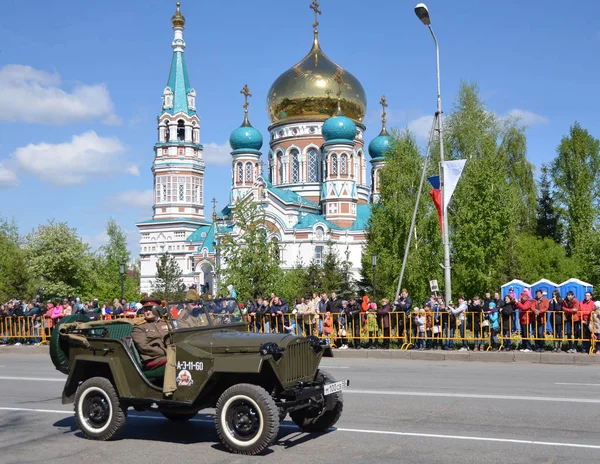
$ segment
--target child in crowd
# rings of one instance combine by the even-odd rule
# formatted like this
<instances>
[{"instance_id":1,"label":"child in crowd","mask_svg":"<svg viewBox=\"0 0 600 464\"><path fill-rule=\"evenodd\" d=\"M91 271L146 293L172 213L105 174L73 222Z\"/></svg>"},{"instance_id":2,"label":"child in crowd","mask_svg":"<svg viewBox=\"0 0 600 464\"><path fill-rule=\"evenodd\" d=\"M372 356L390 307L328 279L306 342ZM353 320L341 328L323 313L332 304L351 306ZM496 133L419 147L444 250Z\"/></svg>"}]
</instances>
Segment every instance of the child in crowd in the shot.
<instances>
[{"instance_id":1,"label":"child in crowd","mask_svg":"<svg viewBox=\"0 0 600 464\"><path fill-rule=\"evenodd\" d=\"M415 308L415 321L416 331L418 335L415 347L420 350L424 350L426 345L425 337L426 329L426 317L424 309Z\"/></svg>"},{"instance_id":2,"label":"child in crowd","mask_svg":"<svg viewBox=\"0 0 600 464\"><path fill-rule=\"evenodd\" d=\"M377 347L375 341L375 337L377 337L377 315L376 317L377 306L375 302L371 302L369 305L369 309L366 315L366 322L369 340L369 345L370 349L376 349Z\"/></svg>"},{"instance_id":3,"label":"child in crowd","mask_svg":"<svg viewBox=\"0 0 600 464\"><path fill-rule=\"evenodd\" d=\"M596 301L594 304L594 309L590 315L589 322L589 330L592 335L595 348L595 353L600 355L600 301Z\"/></svg>"},{"instance_id":4,"label":"child in crowd","mask_svg":"<svg viewBox=\"0 0 600 464\"><path fill-rule=\"evenodd\" d=\"M490 344L492 348L492 351L498 351L499 346L498 335L500 330L499 317L499 312L495 302L489 302L489 310L487 314L489 319L490 339Z\"/></svg>"}]
</instances>

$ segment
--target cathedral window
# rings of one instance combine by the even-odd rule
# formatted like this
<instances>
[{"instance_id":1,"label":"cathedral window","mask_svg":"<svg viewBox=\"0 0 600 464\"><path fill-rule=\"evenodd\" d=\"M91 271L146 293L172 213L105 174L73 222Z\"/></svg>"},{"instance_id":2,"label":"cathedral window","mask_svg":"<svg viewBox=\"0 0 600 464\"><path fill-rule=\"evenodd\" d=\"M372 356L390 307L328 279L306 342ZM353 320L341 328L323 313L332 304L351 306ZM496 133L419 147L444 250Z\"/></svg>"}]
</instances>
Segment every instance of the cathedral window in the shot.
<instances>
[{"instance_id":1,"label":"cathedral window","mask_svg":"<svg viewBox=\"0 0 600 464\"><path fill-rule=\"evenodd\" d=\"M198 179L198 202L201 204L203 204L203 178L199 178L201 179Z\"/></svg>"},{"instance_id":2,"label":"cathedral window","mask_svg":"<svg viewBox=\"0 0 600 464\"><path fill-rule=\"evenodd\" d=\"M246 182L252 182L252 164L249 162L247 162L245 166L245 176Z\"/></svg>"},{"instance_id":3,"label":"cathedral window","mask_svg":"<svg viewBox=\"0 0 600 464\"><path fill-rule=\"evenodd\" d=\"M318 159L316 150L313 149L308 152L308 182L318 182Z\"/></svg>"},{"instance_id":4,"label":"cathedral window","mask_svg":"<svg viewBox=\"0 0 600 464\"><path fill-rule=\"evenodd\" d=\"M242 163L237 163L237 181L238 183L242 183L243 181L243 167Z\"/></svg>"},{"instance_id":5,"label":"cathedral window","mask_svg":"<svg viewBox=\"0 0 600 464\"><path fill-rule=\"evenodd\" d=\"M299 182L299 170L300 172L299 164L299 160L298 158L299 154L297 150L293 150L291 154L291 164L292 164L291 168L292 170L291 174L292 178L292 182L295 183Z\"/></svg>"},{"instance_id":6,"label":"cathedral window","mask_svg":"<svg viewBox=\"0 0 600 464\"><path fill-rule=\"evenodd\" d=\"M192 180L192 202L194 203L198 203L199 199L200 181L201 180L197 177L193 177Z\"/></svg>"},{"instance_id":7,"label":"cathedral window","mask_svg":"<svg viewBox=\"0 0 600 464\"><path fill-rule=\"evenodd\" d=\"M277 159L278 179L278 183L283 183L283 172L284 174L283 165L283 155L280 151L277 155Z\"/></svg>"},{"instance_id":8,"label":"cathedral window","mask_svg":"<svg viewBox=\"0 0 600 464\"><path fill-rule=\"evenodd\" d=\"M184 141L185 139L185 132L184 121L182 120L178 120L177 127L177 140L180 141Z\"/></svg>"},{"instance_id":9,"label":"cathedral window","mask_svg":"<svg viewBox=\"0 0 600 464\"><path fill-rule=\"evenodd\" d=\"M323 246L315 246L314 255L314 260L317 265L322 265L323 261Z\"/></svg>"},{"instance_id":10,"label":"cathedral window","mask_svg":"<svg viewBox=\"0 0 600 464\"><path fill-rule=\"evenodd\" d=\"M178 187L178 200L180 201L184 201L184 186L183 184L179 184Z\"/></svg>"},{"instance_id":11,"label":"cathedral window","mask_svg":"<svg viewBox=\"0 0 600 464\"><path fill-rule=\"evenodd\" d=\"M347 156L346 154L342 154L340 158L340 173L343 174L347 174Z\"/></svg>"},{"instance_id":12,"label":"cathedral window","mask_svg":"<svg viewBox=\"0 0 600 464\"><path fill-rule=\"evenodd\" d=\"M331 157L331 174L333 175L337 175L338 173L338 159L336 154L333 154Z\"/></svg>"}]
</instances>

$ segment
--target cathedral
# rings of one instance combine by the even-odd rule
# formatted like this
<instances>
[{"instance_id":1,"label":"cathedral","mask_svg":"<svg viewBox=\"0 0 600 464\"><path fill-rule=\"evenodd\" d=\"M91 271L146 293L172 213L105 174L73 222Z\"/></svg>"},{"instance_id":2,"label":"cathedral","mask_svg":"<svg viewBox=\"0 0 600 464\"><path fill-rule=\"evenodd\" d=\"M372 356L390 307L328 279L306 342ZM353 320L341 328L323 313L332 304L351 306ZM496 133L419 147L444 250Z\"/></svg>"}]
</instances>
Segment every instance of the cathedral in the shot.
<instances>
[{"instance_id":1,"label":"cathedral","mask_svg":"<svg viewBox=\"0 0 600 464\"><path fill-rule=\"evenodd\" d=\"M184 284L212 292L228 283L218 281L216 269L227 264L219 262L218 243L223 234L239 234L233 218L237 204L242 201L258 202L264 209L269 240L278 242L282 269L289 269L300 263L306 265L313 260L319 262L330 245L341 259L349 261L355 278L360 274L362 251L366 243L366 231L372 204L377 202L379 194L379 172L384 166L384 154L392 141L386 130L385 96L381 98L382 112L381 132L368 144L369 164L365 148L365 118L367 103L364 88L352 74L331 60L322 50L318 33L319 4L316 0L310 5L314 12L313 39L310 51L302 60L281 74L272 84L267 96L267 107L270 120L268 148L264 144L261 133L251 125L248 111L251 94L247 84L241 91L245 99L242 125L231 132L231 192L228 206L206 218L203 182L206 170L200 138L200 120L196 112L196 93L190 84L184 57L185 43L183 37L185 21L178 2L172 21L174 36L172 44L173 56L167 84L163 91L162 105L158 118L158 141L154 147L155 155L152 167L154 178L154 202L152 219L137 224L140 234L141 292L151 294L158 260L165 252L173 255L182 270ZM266 164L261 162L263 148L267 152Z\"/></svg>"}]
</instances>

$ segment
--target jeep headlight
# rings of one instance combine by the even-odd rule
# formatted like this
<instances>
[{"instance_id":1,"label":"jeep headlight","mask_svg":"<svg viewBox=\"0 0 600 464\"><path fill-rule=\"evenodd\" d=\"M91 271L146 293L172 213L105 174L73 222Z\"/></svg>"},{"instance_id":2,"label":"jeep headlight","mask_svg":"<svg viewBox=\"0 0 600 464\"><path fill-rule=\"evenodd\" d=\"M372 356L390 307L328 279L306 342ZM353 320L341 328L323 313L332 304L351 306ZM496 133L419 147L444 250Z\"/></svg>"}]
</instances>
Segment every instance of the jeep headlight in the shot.
<instances>
[{"instance_id":1,"label":"jeep headlight","mask_svg":"<svg viewBox=\"0 0 600 464\"><path fill-rule=\"evenodd\" d=\"M312 336L307 337L307 341L308 341L314 353L318 354L319 353L323 350L320 339L314 335L310 335Z\"/></svg>"},{"instance_id":2,"label":"jeep headlight","mask_svg":"<svg viewBox=\"0 0 600 464\"><path fill-rule=\"evenodd\" d=\"M273 342L266 342L260 346L259 352L262 356L271 355L276 361L281 358L282 354L281 350L277 344Z\"/></svg>"}]
</instances>

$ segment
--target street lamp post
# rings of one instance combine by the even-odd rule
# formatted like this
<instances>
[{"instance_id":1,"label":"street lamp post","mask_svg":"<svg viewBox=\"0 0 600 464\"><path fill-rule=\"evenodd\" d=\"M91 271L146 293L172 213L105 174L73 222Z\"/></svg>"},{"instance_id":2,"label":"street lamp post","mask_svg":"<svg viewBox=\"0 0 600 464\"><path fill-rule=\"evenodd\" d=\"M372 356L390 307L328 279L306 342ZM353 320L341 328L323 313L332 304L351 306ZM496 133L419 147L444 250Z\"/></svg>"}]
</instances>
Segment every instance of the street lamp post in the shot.
<instances>
[{"instance_id":1,"label":"street lamp post","mask_svg":"<svg viewBox=\"0 0 600 464\"><path fill-rule=\"evenodd\" d=\"M373 298L375 303L377 302L376 285L376 272L377 258L377 254L373 253L372 256L373 277Z\"/></svg>"},{"instance_id":2,"label":"street lamp post","mask_svg":"<svg viewBox=\"0 0 600 464\"><path fill-rule=\"evenodd\" d=\"M415 13L422 23L428 27L434 41L436 50L437 93L437 110L436 115L438 135L440 151L440 183L442 210L442 232L444 255L444 261L443 265L445 285L445 296L446 302L451 301L451 273L449 243L449 236L447 210L444 199L445 193L444 178L443 174L444 150L441 95L440 76L439 47L437 39L431 26L430 16L427 7L424 3L419 3L415 8Z\"/></svg>"},{"instance_id":3,"label":"street lamp post","mask_svg":"<svg viewBox=\"0 0 600 464\"><path fill-rule=\"evenodd\" d=\"M125 269L125 264L120 264L119 267L119 271L121 279L121 300L123 300L124 296L124 289Z\"/></svg>"}]
</instances>

